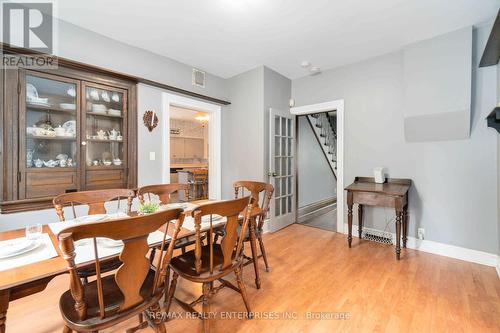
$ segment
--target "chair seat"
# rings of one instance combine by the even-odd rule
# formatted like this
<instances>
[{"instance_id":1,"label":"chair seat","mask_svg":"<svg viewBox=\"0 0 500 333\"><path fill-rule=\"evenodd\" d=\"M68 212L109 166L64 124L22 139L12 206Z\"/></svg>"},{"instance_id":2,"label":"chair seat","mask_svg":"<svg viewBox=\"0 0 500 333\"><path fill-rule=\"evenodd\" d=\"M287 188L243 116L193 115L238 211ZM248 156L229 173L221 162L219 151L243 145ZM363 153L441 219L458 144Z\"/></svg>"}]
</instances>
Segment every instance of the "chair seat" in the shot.
<instances>
[{"instance_id":1,"label":"chair seat","mask_svg":"<svg viewBox=\"0 0 500 333\"><path fill-rule=\"evenodd\" d=\"M199 275L196 271L195 264L195 251L193 250L187 252L181 255L172 258L170 265L173 270L183 277L194 282L198 282L206 279L216 280L227 273L228 268L224 271L220 271L224 259L222 249L220 244L213 244L213 262L214 272L210 274L210 246L206 245L201 248L202 264ZM231 266L235 267L239 264L234 260Z\"/></svg>"},{"instance_id":2,"label":"chair seat","mask_svg":"<svg viewBox=\"0 0 500 333\"><path fill-rule=\"evenodd\" d=\"M107 261L103 261L100 266L101 272L102 273L104 273L112 271L118 268L122 265L122 262L118 259L117 258ZM89 266L91 267L80 269L78 272L78 276L81 278L86 278L91 277L96 275L96 272L95 265Z\"/></svg>"},{"instance_id":3,"label":"chair seat","mask_svg":"<svg viewBox=\"0 0 500 333\"><path fill-rule=\"evenodd\" d=\"M104 304L106 311L106 318L99 318L99 309L97 285L95 280L83 286L84 290L85 300L87 304L87 318L81 321L74 307L75 302L69 290L63 293L60 299L60 308L63 318L70 327L75 330L88 330L89 327L99 324L101 328L111 326L115 324L117 311L124 300L123 295L115 281L115 275L110 275L102 278ZM140 293L144 300L143 302L129 309L128 317L131 317L143 311L150 306L160 298L161 294L153 296L150 294L155 272L150 270L142 286ZM119 317L127 316L127 313L121 312Z\"/></svg>"},{"instance_id":4,"label":"chair seat","mask_svg":"<svg viewBox=\"0 0 500 333\"><path fill-rule=\"evenodd\" d=\"M174 248L177 249L182 248L195 244L196 240L196 236L194 235L192 235L190 236L178 239L175 243L175 244ZM201 242L202 241L207 237L204 235L200 237Z\"/></svg>"}]
</instances>

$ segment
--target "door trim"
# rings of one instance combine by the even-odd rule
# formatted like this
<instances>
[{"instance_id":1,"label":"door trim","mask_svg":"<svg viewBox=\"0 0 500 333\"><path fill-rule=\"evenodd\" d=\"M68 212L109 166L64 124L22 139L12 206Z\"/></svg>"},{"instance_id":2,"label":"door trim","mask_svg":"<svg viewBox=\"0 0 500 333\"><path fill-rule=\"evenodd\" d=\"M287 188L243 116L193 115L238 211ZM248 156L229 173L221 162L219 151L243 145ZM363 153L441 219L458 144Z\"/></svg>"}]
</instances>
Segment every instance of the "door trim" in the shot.
<instances>
[{"instance_id":1,"label":"door trim","mask_svg":"<svg viewBox=\"0 0 500 333\"><path fill-rule=\"evenodd\" d=\"M344 99L335 100L321 103L290 108L291 113L297 116L325 112L335 110L337 111L337 232L342 233L344 232L344 209L345 205L344 182L344 105ZM296 178L298 172L296 168ZM297 145L297 141L296 139L295 145Z\"/></svg>"},{"instance_id":2,"label":"door trim","mask_svg":"<svg viewBox=\"0 0 500 333\"><path fill-rule=\"evenodd\" d=\"M210 116L210 120L208 124L209 136L209 198L212 199L220 200L222 196L221 187L222 182L221 171L221 116L222 106L216 105L191 98L164 92L162 94L162 116L161 124L165 131L162 140L163 149L162 154L163 168L162 179L163 183L170 183L170 106L174 106L181 107L208 113Z\"/></svg>"}]
</instances>

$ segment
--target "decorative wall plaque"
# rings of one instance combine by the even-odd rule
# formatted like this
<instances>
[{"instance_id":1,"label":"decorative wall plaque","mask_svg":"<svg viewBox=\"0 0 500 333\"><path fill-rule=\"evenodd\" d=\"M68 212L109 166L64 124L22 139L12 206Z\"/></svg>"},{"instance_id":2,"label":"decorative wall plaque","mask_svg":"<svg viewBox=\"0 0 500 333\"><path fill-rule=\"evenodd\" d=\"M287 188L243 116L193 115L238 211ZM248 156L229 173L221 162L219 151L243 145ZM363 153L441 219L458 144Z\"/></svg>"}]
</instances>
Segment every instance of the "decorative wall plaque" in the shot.
<instances>
[{"instance_id":1,"label":"decorative wall plaque","mask_svg":"<svg viewBox=\"0 0 500 333\"><path fill-rule=\"evenodd\" d=\"M145 111L143 118L144 124L148 129L150 133L157 125L158 123L158 118L156 115L155 111L147 110L149 111Z\"/></svg>"}]
</instances>

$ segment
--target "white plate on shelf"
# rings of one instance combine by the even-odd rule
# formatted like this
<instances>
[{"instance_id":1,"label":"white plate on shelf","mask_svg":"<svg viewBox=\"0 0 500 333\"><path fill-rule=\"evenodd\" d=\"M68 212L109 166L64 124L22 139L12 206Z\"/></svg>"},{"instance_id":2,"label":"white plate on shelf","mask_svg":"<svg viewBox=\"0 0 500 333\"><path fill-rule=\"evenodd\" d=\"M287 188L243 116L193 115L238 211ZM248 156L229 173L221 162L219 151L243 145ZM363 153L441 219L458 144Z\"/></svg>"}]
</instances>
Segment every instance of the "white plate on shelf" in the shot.
<instances>
[{"instance_id":1,"label":"white plate on shelf","mask_svg":"<svg viewBox=\"0 0 500 333\"><path fill-rule=\"evenodd\" d=\"M9 240L0 243L0 259L4 259L23 254L31 251L35 249L42 244L37 240L31 240L24 238L18 238L16 239Z\"/></svg>"},{"instance_id":2,"label":"white plate on shelf","mask_svg":"<svg viewBox=\"0 0 500 333\"><path fill-rule=\"evenodd\" d=\"M36 106L42 106L47 107L52 105L48 103L48 99L46 98L42 99L29 99L27 100L28 104Z\"/></svg>"},{"instance_id":3,"label":"white plate on shelf","mask_svg":"<svg viewBox=\"0 0 500 333\"><path fill-rule=\"evenodd\" d=\"M26 86L26 94L28 99L33 99L38 98L38 93L36 88L33 84L29 83L27 83Z\"/></svg>"},{"instance_id":4,"label":"white plate on shelf","mask_svg":"<svg viewBox=\"0 0 500 333\"><path fill-rule=\"evenodd\" d=\"M76 109L76 105L72 103L60 103L59 105L61 109L66 110L74 110Z\"/></svg>"}]
</instances>

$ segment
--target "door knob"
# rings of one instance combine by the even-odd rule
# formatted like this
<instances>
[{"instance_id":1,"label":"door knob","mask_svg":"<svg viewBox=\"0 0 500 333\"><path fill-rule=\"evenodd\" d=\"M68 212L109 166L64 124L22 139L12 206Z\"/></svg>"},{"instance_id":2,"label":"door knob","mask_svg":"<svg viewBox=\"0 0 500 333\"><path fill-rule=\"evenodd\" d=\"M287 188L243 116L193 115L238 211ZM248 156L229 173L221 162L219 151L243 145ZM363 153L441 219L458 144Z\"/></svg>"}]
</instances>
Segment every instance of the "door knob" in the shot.
<instances>
[{"instance_id":1,"label":"door knob","mask_svg":"<svg viewBox=\"0 0 500 333\"><path fill-rule=\"evenodd\" d=\"M88 143L86 141L82 141L81 144L83 146L84 146Z\"/></svg>"},{"instance_id":2,"label":"door knob","mask_svg":"<svg viewBox=\"0 0 500 333\"><path fill-rule=\"evenodd\" d=\"M269 172L268 175L269 176L275 177L279 175L275 172Z\"/></svg>"}]
</instances>

